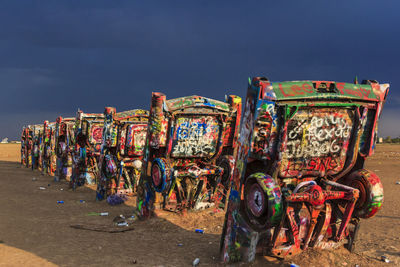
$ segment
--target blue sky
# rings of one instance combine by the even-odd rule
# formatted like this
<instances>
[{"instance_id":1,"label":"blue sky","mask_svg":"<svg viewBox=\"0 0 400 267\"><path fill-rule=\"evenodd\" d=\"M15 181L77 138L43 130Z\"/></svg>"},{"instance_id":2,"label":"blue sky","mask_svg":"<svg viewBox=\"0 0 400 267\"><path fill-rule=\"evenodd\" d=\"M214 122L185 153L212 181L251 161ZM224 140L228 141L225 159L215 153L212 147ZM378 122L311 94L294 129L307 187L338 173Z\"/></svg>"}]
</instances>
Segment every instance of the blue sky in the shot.
<instances>
[{"instance_id":1,"label":"blue sky","mask_svg":"<svg viewBox=\"0 0 400 267\"><path fill-rule=\"evenodd\" d=\"M18 139L22 125L33 123L42 123L44 119L53 120L59 115L65 117L74 116L78 108L88 112L103 112L105 106L114 106L120 111L137 108L148 109L152 90L164 92L168 98L197 94L222 100L225 94L235 94L244 97L249 76L266 76L272 81L312 79L352 82L356 74L359 79L373 79L391 84L391 88L381 121L379 135L400 136L400 94L397 87L400 82L400 17L398 13L400 6L399 1L286 1L280 4L269 1L106 1L100 0L70 1L0 1L0 92L0 138Z\"/></svg>"}]
</instances>

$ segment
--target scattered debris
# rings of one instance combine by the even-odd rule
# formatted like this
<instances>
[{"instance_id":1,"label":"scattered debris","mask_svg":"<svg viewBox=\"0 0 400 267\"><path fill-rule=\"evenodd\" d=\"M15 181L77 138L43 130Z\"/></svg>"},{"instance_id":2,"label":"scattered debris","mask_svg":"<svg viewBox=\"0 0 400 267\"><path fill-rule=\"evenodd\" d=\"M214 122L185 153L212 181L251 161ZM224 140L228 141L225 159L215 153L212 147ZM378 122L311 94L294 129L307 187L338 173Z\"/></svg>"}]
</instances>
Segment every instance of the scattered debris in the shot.
<instances>
[{"instance_id":1,"label":"scattered debris","mask_svg":"<svg viewBox=\"0 0 400 267\"><path fill-rule=\"evenodd\" d=\"M202 229L195 229L195 232L198 233L204 234L204 230Z\"/></svg>"},{"instance_id":2,"label":"scattered debris","mask_svg":"<svg viewBox=\"0 0 400 267\"><path fill-rule=\"evenodd\" d=\"M124 215L121 214L121 215L116 216L113 220L114 223L116 224L120 223L124 223L125 222L126 224L126 219Z\"/></svg>"},{"instance_id":3,"label":"scattered debris","mask_svg":"<svg viewBox=\"0 0 400 267\"><path fill-rule=\"evenodd\" d=\"M396 181L396 184L399 185L400 185L400 181Z\"/></svg>"},{"instance_id":4,"label":"scattered debris","mask_svg":"<svg viewBox=\"0 0 400 267\"><path fill-rule=\"evenodd\" d=\"M40 186L39 189L41 190L45 190L47 188Z\"/></svg>"},{"instance_id":5,"label":"scattered debris","mask_svg":"<svg viewBox=\"0 0 400 267\"><path fill-rule=\"evenodd\" d=\"M85 200L79 200L80 203L85 203Z\"/></svg>"},{"instance_id":6,"label":"scattered debris","mask_svg":"<svg viewBox=\"0 0 400 267\"><path fill-rule=\"evenodd\" d=\"M114 224L118 226L129 226L129 222L128 224L127 220L124 215L120 214L120 215L115 217L113 220ZM128 219L132 219L130 218L132 217L128 218Z\"/></svg>"},{"instance_id":7,"label":"scattered debris","mask_svg":"<svg viewBox=\"0 0 400 267\"><path fill-rule=\"evenodd\" d=\"M134 260L129 261L129 264L137 264L137 260L136 259L132 259Z\"/></svg>"},{"instance_id":8,"label":"scattered debris","mask_svg":"<svg viewBox=\"0 0 400 267\"><path fill-rule=\"evenodd\" d=\"M36 181L37 179L38 178L34 177L33 176L32 181Z\"/></svg>"},{"instance_id":9,"label":"scattered debris","mask_svg":"<svg viewBox=\"0 0 400 267\"><path fill-rule=\"evenodd\" d=\"M184 245L182 243L178 243L177 246L182 247Z\"/></svg>"},{"instance_id":10,"label":"scattered debris","mask_svg":"<svg viewBox=\"0 0 400 267\"><path fill-rule=\"evenodd\" d=\"M134 215L131 216L126 219L129 221L136 221L137 219L138 218Z\"/></svg>"},{"instance_id":11,"label":"scattered debris","mask_svg":"<svg viewBox=\"0 0 400 267\"><path fill-rule=\"evenodd\" d=\"M387 257L383 255L382 254L381 259L382 261L386 263L389 263L391 261L387 258L389 257Z\"/></svg>"},{"instance_id":12,"label":"scattered debris","mask_svg":"<svg viewBox=\"0 0 400 267\"><path fill-rule=\"evenodd\" d=\"M127 199L128 198L124 195L120 194L116 194L112 195L111 194L108 198L107 196L107 203L111 205L118 205L124 203Z\"/></svg>"},{"instance_id":13,"label":"scattered debris","mask_svg":"<svg viewBox=\"0 0 400 267\"><path fill-rule=\"evenodd\" d=\"M195 266L199 265L200 260L201 259L197 258L193 261L192 265Z\"/></svg>"},{"instance_id":14,"label":"scattered debris","mask_svg":"<svg viewBox=\"0 0 400 267\"><path fill-rule=\"evenodd\" d=\"M0 244L4 243L4 241L2 240L0 240Z\"/></svg>"},{"instance_id":15,"label":"scattered debris","mask_svg":"<svg viewBox=\"0 0 400 267\"><path fill-rule=\"evenodd\" d=\"M60 191L63 191L65 189L61 188Z\"/></svg>"},{"instance_id":16,"label":"scattered debris","mask_svg":"<svg viewBox=\"0 0 400 267\"><path fill-rule=\"evenodd\" d=\"M107 216L110 214L107 212L99 212L101 213L97 212L90 212L86 215L89 216Z\"/></svg>"},{"instance_id":17,"label":"scattered debris","mask_svg":"<svg viewBox=\"0 0 400 267\"><path fill-rule=\"evenodd\" d=\"M57 201L58 204L64 204L64 201Z\"/></svg>"},{"instance_id":18,"label":"scattered debris","mask_svg":"<svg viewBox=\"0 0 400 267\"><path fill-rule=\"evenodd\" d=\"M294 263L292 263L291 262L290 267L300 267L300 266Z\"/></svg>"}]
</instances>

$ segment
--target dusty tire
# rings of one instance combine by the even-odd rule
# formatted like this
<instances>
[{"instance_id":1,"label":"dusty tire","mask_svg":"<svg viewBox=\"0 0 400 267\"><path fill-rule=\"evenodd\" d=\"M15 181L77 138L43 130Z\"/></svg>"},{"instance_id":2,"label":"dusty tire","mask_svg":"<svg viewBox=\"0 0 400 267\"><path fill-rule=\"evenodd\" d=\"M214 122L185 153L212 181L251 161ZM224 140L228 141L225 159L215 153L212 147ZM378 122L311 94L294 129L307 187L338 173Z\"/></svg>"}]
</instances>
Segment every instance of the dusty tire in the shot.
<instances>
[{"instance_id":1,"label":"dusty tire","mask_svg":"<svg viewBox=\"0 0 400 267\"><path fill-rule=\"evenodd\" d=\"M374 172L364 169L353 172L345 179L345 184L350 186L359 190L359 198L356 203L354 211L353 216L360 218L369 218L374 216L378 212L382 205L384 201L383 186L378 176Z\"/></svg>"},{"instance_id":2,"label":"dusty tire","mask_svg":"<svg viewBox=\"0 0 400 267\"><path fill-rule=\"evenodd\" d=\"M282 214L281 194L279 186L275 184L271 177L262 173L256 173L249 176L246 180L244 190L244 210L248 221L255 230L260 231L275 225L280 221Z\"/></svg>"},{"instance_id":3,"label":"dusty tire","mask_svg":"<svg viewBox=\"0 0 400 267\"><path fill-rule=\"evenodd\" d=\"M232 156L226 155L220 159L218 160L217 165L222 168L223 168L224 172L221 179L221 183L227 191L229 189L231 185L231 181L232 175L231 175L233 171L234 165L234 159Z\"/></svg>"},{"instance_id":4,"label":"dusty tire","mask_svg":"<svg viewBox=\"0 0 400 267\"><path fill-rule=\"evenodd\" d=\"M165 159L159 158L157 158L153 160L151 168L151 182L152 186L156 192L162 193L164 192L168 192L172 183L171 177L170 168L166 162Z\"/></svg>"}]
</instances>

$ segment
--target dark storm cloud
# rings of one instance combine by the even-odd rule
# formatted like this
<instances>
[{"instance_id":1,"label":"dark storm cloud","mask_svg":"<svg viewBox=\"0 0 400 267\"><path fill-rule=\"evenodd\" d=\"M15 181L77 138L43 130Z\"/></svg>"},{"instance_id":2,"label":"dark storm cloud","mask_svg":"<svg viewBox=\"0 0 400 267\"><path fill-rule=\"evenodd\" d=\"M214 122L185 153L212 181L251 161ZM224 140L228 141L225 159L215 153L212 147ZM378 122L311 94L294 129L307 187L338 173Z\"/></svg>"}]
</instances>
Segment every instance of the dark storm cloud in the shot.
<instances>
[{"instance_id":1,"label":"dark storm cloud","mask_svg":"<svg viewBox=\"0 0 400 267\"><path fill-rule=\"evenodd\" d=\"M225 94L237 94L244 97L248 76L263 75L275 81L285 80L312 79L350 81L357 75L361 79L368 78L391 83L391 89L383 120L385 127L380 127L380 134L395 135L397 118L393 114L399 113L398 102L400 95L397 90L400 53L400 20L397 14L399 3L380 1L352 1L329 3L325 1L293 1L285 5L260 1L145 1L139 2L126 1L0 1L0 83L2 95L1 104L0 136L18 137L21 121L32 121L55 120L56 115L71 116L80 108L89 112L102 112L105 106L115 106L119 110L138 108L148 108L151 91L159 90L171 97L198 94L222 100Z\"/></svg>"}]
</instances>

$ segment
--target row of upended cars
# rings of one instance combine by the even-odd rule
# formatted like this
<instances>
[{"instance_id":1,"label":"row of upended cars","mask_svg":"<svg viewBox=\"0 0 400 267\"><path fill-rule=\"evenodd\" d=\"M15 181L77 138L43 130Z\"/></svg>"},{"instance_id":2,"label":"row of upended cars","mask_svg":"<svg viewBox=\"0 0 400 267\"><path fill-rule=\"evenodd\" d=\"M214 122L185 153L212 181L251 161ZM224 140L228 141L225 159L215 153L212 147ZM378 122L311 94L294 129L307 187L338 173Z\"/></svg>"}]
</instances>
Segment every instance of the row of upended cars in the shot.
<instances>
[{"instance_id":1,"label":"row of upended cars","mask_svg":"<svg viewBox=\"0 0 400 267\"><path fill-rule=\"evenodd\" d=\"M231 94L222 101L200 96L189 96L169 100L163 93L153 92L149 111L138 109L119 112L113 107L106 107L103 113L86 113L78 110L76 118L58 118L52 123L47 121L39 125L30 125L23 128L21 139L21 163L27 167L36 168L59 179L66 179L74 189L85 184L95 184L97 201L117 194L136 196L137 213L144 219L151 217L158 208L180 213L211 208L224 210L225 216L220 251L223 262L252 261L257 253L283 258L300 253L310 247L327 249L345 245L351 252L354 247L361 219L373 217L383 204L383 187L378 175L364 168L365 159L373 153L377 136L377 124L389 90L389 84L380 84L374 80L351 83L328 81L304 81L272 82L263 77L254 77L249 83L245 101Z\"/></svg>"}]
</instances>

